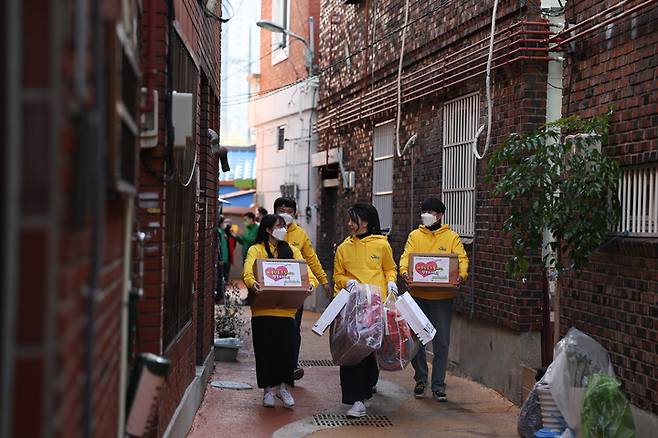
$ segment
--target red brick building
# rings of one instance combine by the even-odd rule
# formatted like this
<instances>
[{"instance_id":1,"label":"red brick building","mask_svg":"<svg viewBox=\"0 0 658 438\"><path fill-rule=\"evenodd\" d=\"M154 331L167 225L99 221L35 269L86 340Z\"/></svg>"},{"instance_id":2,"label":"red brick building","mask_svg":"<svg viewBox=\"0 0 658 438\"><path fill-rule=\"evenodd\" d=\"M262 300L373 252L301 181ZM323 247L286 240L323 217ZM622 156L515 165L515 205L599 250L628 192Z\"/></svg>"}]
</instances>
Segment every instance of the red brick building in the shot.
<instances>
[{"instance_id":1,"label":"red brick building","mask_svg":"<svg viewBox=\"0 0 658 438\"><path fill-rule=\"evenodd\" d=\"M321 167L320 232L318 247L324 266L332 266L334 248L346 236L344 212L353 202L372 202L379 210L383 228L388 228L395 257L399 258L408 233L419 224L419 203L428 196L443 197L448 209L446 221L463 236L472 265L470 278L457 296L450 359L456 369L501 392L518 403L521 399L522 367L540 367L540 343L542 287L540 271L536 267L523 283L510 280L505 272L506 257L510 254L510 240L500 231L506 209L500 200L489 196L490 185L484 181L486 162L477 162L469 150L478 127L486 121L485 67L488 53L493 2L410 2L400 83L402 100L401 147L415 134L416 142L399 158L395 148L398 76L406 2L402 0L380 2L323 0L320 30L320 66L322 70L318 119L319 149L328 151L328 165ZM548 22L540 17L539 2L499 2L492 74L494 103L491 147L496 147L510 132L537 130L547 119L548 47L540 42L548 36Z\"/></svg>"},{"instance_id":2,"label":"red brick building","mask_svg":"<svg viewBox=\"0 0 658 438\"><path fill-rule=\"evenodd\" d=\"M628 230L629 236L616 240L595 254L589 267L581 273L566 275L561 279L560 314L560 328L562 333L574 326L594 337L610 352L616 375L623 383L623 389L634 405L653 414L658 414L658 121L658 36L655 31L658 18L658 4L654 2L632 2L624 7L595 1L578 1L567 5L565 18L576 25L565 36L567 53L565 66L563 111L565 115L578 114L587 117L602 113L611 107L613 112L608 142L602 151L619 162L622 172L620 191L622 206L622 220L617 232ZM654 415L654 425L658 423Z\"/></svg>"},{"instance_id":3,"label":"red brick building","mask_svg":"<svg viewBox=\"0 0 658 438\"><path fill-rule=\"evenodd\" d=\"M203 371L208 373L213 331L214 250L211 236L216 206L217 164L207 142L206 127L218 128L220 21L205 15L198 1L42 2L10 0L2 4L2 99L3 171L2 208L2 270L0 384L0 436L87 436L110 437L123 436L127 380L136 354L148 351L170 358L172 365L158 408L157 436L184 434L205 386ZM166 90L187 91L194 95L196 136L186 150L170 153L164 145L168 132ZM140 151L141 110L148 112L151 103L140 99L140 87L159 90L157 145ZM133 236L139 230L146 232L143 281L131 260L141 254ZM184 277L176 275L182 262L191 268ZM143 299L133 294L144 283Z\"/></svg>"},{"instance_id":4,"label":"red brick building","mask_svg":"<svg viewBox=\"0 0 658 438\"><path fill-rule=\"evenodd\" d=\"M484 179L487 159L476 162L470 149L479 127L486 124L486 64L494 1L461 1L411 2L405 27L405 0L390 0L385 2L324 0L321 8L320 45L321 80L318 123L319 148L328 164L321 166L320 231L318 247L324 266L331 266L334 248L345 235L343 214L349 205L358 201L372 202L378 209L397 258L409 231L418 225L418 205L426 196L441 196L449 209L444 220L463 236L471 262L471 276L457 295L450 356L453 369L496 389L515 402L521 401L523 369L537 367L548 359L552 340L544 322L543 291L539 257L534 258L525 282L513 281L504 270L512 242L501 230L508 208L490 193L491 187ZM599 340L609 351L626 393L637 407L656 413L656 298L657 192L656 67L655 2L526 1L499 2L491 73L493 102L491 148L497 147L512 132L538 131L547 121L575 113L587 118L614 106L613 126L605 153L619 161L624 175L620 185L624 220L617 233L629 228L630 236L616 240L594 256L592 265L580 275L563 274L557 310L560 334L575 325ZM396 150L398 89L401 97L400 145L412 145L399 157ZM566 19L572 30L559 36L566 45L551 49ZM484 133L478 141L482 153Z\"/></svg>"}]
</instances>

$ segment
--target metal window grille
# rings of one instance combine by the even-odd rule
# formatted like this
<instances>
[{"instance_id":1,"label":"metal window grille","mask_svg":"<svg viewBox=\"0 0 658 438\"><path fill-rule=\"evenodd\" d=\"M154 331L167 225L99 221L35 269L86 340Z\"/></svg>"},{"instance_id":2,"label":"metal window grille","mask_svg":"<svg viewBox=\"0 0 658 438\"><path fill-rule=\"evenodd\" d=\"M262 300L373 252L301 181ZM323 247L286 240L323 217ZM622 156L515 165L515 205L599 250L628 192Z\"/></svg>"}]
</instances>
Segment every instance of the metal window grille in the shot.
<instances>
[{"instance_id":1,"label":"metal window grille","mask_svg":"<svg viewBox=\"0 0 658 438\"><path fill-rule=\"evenodd\" d=\"M621 218L616 231L620 233L628 230L630 236L658 237L658 162L647 166L621 168L622 172L618 192L621 205Z\"/></svg>"},{"instance_id":2,"label":"metal window grille","mask_svg":"<svg viewBox=\"0 0 658 438\"><path fill-rule=\"evenodd\" d=\"M186 187L180 183L180 175L166 184L165 242L166 278L164 297L163 346L166 348L189 322L192 315L192 297L194 285L195 235L195 222L196 184L190 184ZM189 53L180 39L176 34L172 41L173 69L173 88L178 91L191 93L195 96L193 108L197 108L196 104L197 88L199 73ZM195 111L194 120L195 131L193 135L195 141L185 149L175 151L174 160L177 174L188 175L193 167L195 150L197 146L196 125L198 118Z\"/></svg>"},{"instance_id":3,"label":"metal window grille","mask_svg":"<svg viewBox=\"0 0 658 438\"><path fill-rule=\"evenodd\" d=\"M445 103L443 113L442 195L443 202L446 206L446 212L444 218L444 223L449 224L460 236L473 237L475 220L475 180L476 165L475 158L472 152L472 142L478 129L479 113L479 96L476 92Z\"/></svg>"},{"instance_id":4,"label":"metal window grille","mask_svg":"<svg viewBox=\"0 0 658 438\"><path fill-rule=\"evenodd\" d=\"M378 211L382 230L391 229L393 216L392 206L393 194L394 133L394 125L391 121L375 127L374 131L373 152L373 204Z\"/></svg>"},{"instance_id":5,"label":"metal window grille","mask_svg":"<svg viewBox=\"0 0 658 438\"><path fill-rule=\"evenodd\" d=\"M279 126L277 129L277 150L283 150L285 145L285 126Z\"/></svg>"}]
</instances>

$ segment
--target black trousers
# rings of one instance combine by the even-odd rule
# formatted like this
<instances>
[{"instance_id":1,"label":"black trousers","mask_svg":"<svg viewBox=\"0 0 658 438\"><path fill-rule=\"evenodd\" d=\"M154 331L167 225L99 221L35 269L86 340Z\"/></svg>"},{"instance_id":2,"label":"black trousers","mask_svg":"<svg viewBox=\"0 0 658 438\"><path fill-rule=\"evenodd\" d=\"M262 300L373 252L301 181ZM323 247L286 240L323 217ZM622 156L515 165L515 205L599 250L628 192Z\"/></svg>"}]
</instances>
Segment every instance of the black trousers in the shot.
<instances>
[{"instance_id":1,"label":"black trousers","mask_svg":"<svg viewBox=\"0 0 658 438\"><path fill-rule=\"evenodd\" d=\"M295 347L292 364L294 369L298 368L299 355L301 346L301 327L303 312L303 307L298 309L295 316L294 339L295 343Z\"/></svg>"},{"instance_id":2,"label":"black trousers","mask_svg":"<svg viewBox=\"0 0 658 438\"><path fill-rule=\"evenodd\" d=\"M294 330L295 322L293 318L267 316L260 316L251 318L252 335L256 364L257 383L259 388L276 387L283 382L294 387L293 370L292 364L295 346L294 339Z\"/></svg>"},{"instance_id":3,"label":"black trousers","mask_svg":"<svg viewBox=\"0 0 658 438\"><path fill-rule=\"evenodd\" d=\"M372 390L376 386L379 375L379 371L374 352L356 365L340 367L340 376L342 395L342 403L348 404L352 404L358 401L364 401L371 398L373 393Z\"/></svg>"}]
</instances>

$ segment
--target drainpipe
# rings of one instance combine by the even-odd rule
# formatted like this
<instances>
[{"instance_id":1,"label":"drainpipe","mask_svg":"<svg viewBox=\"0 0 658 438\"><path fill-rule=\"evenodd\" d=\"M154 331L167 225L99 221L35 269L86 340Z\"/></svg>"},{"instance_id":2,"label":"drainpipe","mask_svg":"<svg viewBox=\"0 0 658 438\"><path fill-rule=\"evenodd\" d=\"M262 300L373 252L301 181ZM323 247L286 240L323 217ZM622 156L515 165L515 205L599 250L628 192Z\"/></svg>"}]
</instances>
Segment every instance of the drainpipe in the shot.
<instances>
[{"instance_id":1,"label":"drainpipe","mask_svg":"<svg viewBox=\"0 0 658 438\"><path fill-rule=\"evenodd\" d=\"M541 334L542 340L542 366L547 367L553 359L553 347L555 342L559 337L559 293L555 276L548 274L551 269L549 261L542 269L542 330ZM563 59L560 53L551 53L551 62L547 63L548 72L546 90L546 123L552 122L562 117L562 93ZM548 245L556 239L548 230L544 230L542 240L542 258L552 253ZM564 14L556 17L548 17L549 21L560 30L564 28ZM551 331L550 323L554 322L554 330ZM552 306L555 311L550 311Z\"/></svg>"},{"instance_id":2,"label":"drainpipe","mask_svg":"<svg viewBox=\"0 0 658 438\"><path fill-rule=\"evenodd\" d=\"M8 437L16 435L12 433L15 338L15 327L17 303L18 264L17 259L20 212L19 208L21 159L20 149L21 137L21 58L21 6L22 2L18 0L7 0L1 7L5 9L5 23L3 23L6 34L5 47L7 56L5 61L6 83L1 85L5 87L6 106L15 110L5 112L5 130L3 141L6 146L3 151L5 167L3 174L6 207L2 213L4 217L2 258L2 291L1 308L2 316L0 361L2 361L0 380L0 420L0 437Z\"/></svg>"},{"instance_id":3,"label":"drainpipe","mask_svg":"<svg viewBox=\"0 0 658 438\"><path fill-rule=\"evenodd\" d=\"M96 99L95 106L89 116L91 125L95 128L97 145L95 159L95 177L92 202L93 227L91 236L92 248L90 267L90 275L87 293L84 364L85 368L85 377L83 395L83 437L90 438L94 435L93 426L94 409L93 402L93 376L94 372L95 304L100 287L100 274L103 253L102 240L105 223L105 184L106 180L105 163L106 138L102 123L105 118L105 80L103 31L102 8L101 0L95 0L93 4L93 34L94 66L96 78L95 91Z\"/></svg>"}]
</instances>

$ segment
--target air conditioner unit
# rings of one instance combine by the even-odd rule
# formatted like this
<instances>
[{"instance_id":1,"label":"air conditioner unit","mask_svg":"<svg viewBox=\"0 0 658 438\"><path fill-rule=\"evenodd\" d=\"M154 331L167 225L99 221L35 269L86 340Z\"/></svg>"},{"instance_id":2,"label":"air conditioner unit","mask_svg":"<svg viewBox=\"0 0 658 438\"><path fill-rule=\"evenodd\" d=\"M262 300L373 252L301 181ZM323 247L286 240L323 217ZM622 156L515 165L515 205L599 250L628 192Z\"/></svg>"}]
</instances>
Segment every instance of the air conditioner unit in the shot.
<instances>
[{"instance_id":1,"label":"air conditioner unit","mask_svg":"<svg viewBox=\"0 0 658 438\"><path fill-rule=\"evenodd\" d=\"M193 131L193 95L190 93L181 93L174 91L172 94L172 117L174 132L174 147L179 148L186 148L188 139L192 139Z\"/></svg>"}]
</instances>

